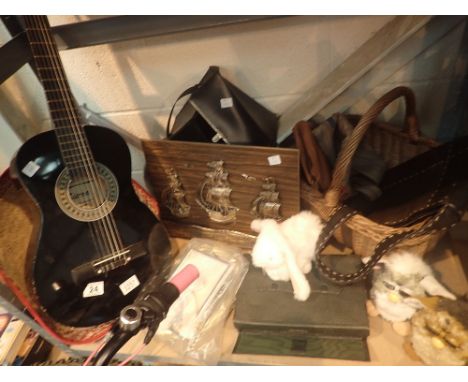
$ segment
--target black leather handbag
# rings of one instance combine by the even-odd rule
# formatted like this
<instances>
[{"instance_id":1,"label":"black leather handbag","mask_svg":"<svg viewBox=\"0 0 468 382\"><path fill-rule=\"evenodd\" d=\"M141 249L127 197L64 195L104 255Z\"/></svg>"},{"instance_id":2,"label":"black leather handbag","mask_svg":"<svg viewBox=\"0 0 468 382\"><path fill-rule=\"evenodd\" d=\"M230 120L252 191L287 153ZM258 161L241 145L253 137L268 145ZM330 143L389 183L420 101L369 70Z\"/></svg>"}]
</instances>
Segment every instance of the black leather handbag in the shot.
<instances>
[{"instance_id":1,"label":"black leather handbag","mask_svg":"<svg viewBox=\"0 0 468 382\"><path fill-rule=\"evenodd\" d=\"M241 90L221 76L218 66L211 66L200 82L184 91L177 99L173 106L168 119L166 129L167 138L174 140L262 146L276 146L278 122L278 116L261 105ZM191 96L177 115L171 129L172 115L176 104L180 99L189 95Z\"/></svg>"}]
</instances>

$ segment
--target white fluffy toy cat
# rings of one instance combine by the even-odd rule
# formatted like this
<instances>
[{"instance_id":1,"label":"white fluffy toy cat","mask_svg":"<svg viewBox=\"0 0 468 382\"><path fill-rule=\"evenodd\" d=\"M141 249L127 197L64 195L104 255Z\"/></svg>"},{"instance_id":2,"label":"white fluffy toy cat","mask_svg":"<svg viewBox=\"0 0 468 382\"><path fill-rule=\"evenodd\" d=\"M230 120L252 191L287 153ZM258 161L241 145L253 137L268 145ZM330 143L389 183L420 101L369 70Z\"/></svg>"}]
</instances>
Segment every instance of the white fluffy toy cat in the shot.
<instances>
[{"instance_id":1,"label":"white fluffy toy cat","mask_svg":"<svg viewBox=\"0 0 468 382\"><path fill-rule=\"evenodd\" d=\"M294 298L300 301L306 301L310 294L310 287L304 275L310 272L318 238L323 226L319 217L308 211L303 211L280 223L272 219L256 219L251 222L251 229L259 233L252 252L252 261L254 266L263 268L266 273L273 281L287 281L291 280L294 292Z\"/></svg>"},{"instance_id":2,"label":"white fluffy toy cat","mask_svg":"<svg viewBox=\"0 0 468 382\"><path fill-rule=\"evenodd\" d=\"M402 251L393 253L388 256L384 256L374 268L370 295L373 305L368 305L369 314L372 316L380 315L386 320L392 322L396 332L403 335L407 334L407 325L398 323L406 322L423 306L417 297L423 297L428 295L435 296L441 296L453 300L457 298L436 280L431 269L420 257L408 252Z\"/></svg>"}]
</instances>

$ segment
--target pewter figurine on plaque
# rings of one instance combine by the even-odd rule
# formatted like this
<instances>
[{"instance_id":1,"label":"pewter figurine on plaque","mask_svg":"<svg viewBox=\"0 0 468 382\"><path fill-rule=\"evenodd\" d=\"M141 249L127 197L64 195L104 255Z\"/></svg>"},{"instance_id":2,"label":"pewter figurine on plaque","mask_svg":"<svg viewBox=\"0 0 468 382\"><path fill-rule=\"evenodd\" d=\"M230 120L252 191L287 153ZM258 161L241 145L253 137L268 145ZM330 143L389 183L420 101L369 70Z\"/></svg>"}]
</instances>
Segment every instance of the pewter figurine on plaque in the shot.
<instances>
[{"instance_id":1,"label":"pewter figurine on plaque","mask_svg":"<svg viewBox=\"0 0 468 382\"><path fill-rule=\"evenodd\" d=\"M196 202L205 210L211 220L218 223L228 223L236 220L236 215L238 208L231 204L230 196L232 189L228 179L229 173L223 169L224 161L212 161L207 163L207 166L212 169L210 172L205 173L205 179L202 183L199 190L199 195Z\"/></svg>"},{"instance_id":2,"label":"pewter figurine on plaque","mask_svg":"<svg viewBox=\"0 0 468 382\"><path fill-rule=\"evenodd\" d=\"M299 150L276 147L260 147L229 144L217 144L170 140L142 140L146 162L145 167L148 183L161 205L161 218L172 237L185 238L201 237L233 244L241 248L252 249L257 238L251 227L252 220L258 218L270 218L283 220L300 212L300 179ZM167 188L174 190L172 199L177 201L175 213L183 213L188 211L180 206L184 202L190 206L189 216L177 217L163 203L162 192ZM180 182L172 181L168 174L171 168L175 169ZM184 198L178 196L185 193Z\"/></svg>"},{"instance_id":3,"label":"pewter figurine on plaque","mask_svg":"<svg viewBox=\"0 0 468 382\"><path fill-rule=\"evenodd\" d=\"M277 220L281 218L280 210L281 206L279 195L274 177L266 177L262 185L262 189L259 193L257 197L252 201L251 214L258 218L265 219L269 218Z\"/></svg>"},{"instance_id":4,"label":"pewter figurine on plaque","mask_svg":"<svg viewBox=\"0 0 468 382\"><path fill-rule=\"evenodd\" d=\"M184 190L183 186L177 173L172 167L167 172L168 182L168 186L163 190L161 195L163 204L168 208L173 216L181 218L187 217L190 215L190 211L191 207L186 201L186 194Z\"/></svg>"}]
</instances>

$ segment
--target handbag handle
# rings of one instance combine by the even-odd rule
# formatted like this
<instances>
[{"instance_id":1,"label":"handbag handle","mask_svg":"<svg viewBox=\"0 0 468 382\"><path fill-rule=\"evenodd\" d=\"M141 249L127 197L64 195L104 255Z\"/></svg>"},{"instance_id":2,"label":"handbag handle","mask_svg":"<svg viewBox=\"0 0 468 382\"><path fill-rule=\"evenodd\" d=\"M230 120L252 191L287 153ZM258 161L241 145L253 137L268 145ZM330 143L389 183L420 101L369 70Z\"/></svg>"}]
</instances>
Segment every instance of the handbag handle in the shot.
<instances>
[{"instance_id":1,"label":"handbag handle","mask_svg":"<svg viewBox=\"0 0 468 382\"><path fill-rule=\"evenodd\" d=\"M171 130L170 125L171 127L171 121L174 109L178 101L184 97L191 94L200 87L200 83L190 87L183 91L179 96L174 103L172 107L167 121L166 130L166 139L169 139L171 136Z\"/></svg>"},{"instance_id":2,"label":"handbag handle","mask_svg":"<svg viewBox=\"0 0 468 382\"><path fill-rule=\"evenodd\" d=\"M404 130L408 133L410 140L414 142L418 140L420 134L419 129L419 122L416 115L415 98L413 91L410 88L401 86L391 90L378 99L359 120L351 135L344 140L342 148L338 155L330 186L325 195L325 201L327 206L335 208L338 204L350 170L353 156L369 127L386 107L395 100L400 97L404 97L406 106L405 123Z\"/></svg>"},{"instance_id":3,"label":"handbag handle","mask_svg":"<svg viewBox=\"0 0 468 382\"><path fill-rule=\"evenodd\" d=\"M171 136L171 121L174 110L177 103L180 99L188 95L192 94L197 90L211 78L215 75L219 73L219 66L210 66L205 74L198 84L196 84L188 88L181 93L174 103L172 107L167 121L166 128L166 139L169 139Z\"/></svg>"}]
</instances>

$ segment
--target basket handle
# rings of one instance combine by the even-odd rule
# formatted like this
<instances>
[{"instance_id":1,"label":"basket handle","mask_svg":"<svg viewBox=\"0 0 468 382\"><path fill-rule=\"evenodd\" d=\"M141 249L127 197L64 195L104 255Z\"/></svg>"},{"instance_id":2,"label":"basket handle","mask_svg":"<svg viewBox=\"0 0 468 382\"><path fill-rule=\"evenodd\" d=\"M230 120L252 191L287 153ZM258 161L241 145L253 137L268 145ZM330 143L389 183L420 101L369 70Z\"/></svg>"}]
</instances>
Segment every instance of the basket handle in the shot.
<instances>
[{"instance_id":1,"label":"basket handle","mask_svg":"<svg viewBox=\"0 0 468 382\"><path fill-rule=\"evenodd\" d=\"M353 156L369 127L386 107L395 100L400 97L405 97L406 110L404 131L408 133L410 140L414 142L418 140L419 136L419 122L416 115L415 96L413 92L410 88L401 86L391 90L378 99L367 111L361 118L351 134L343 141L343 145L338 155L330 186L325 195L326 206L333 207L337 206L347 177L349 173Z\"/></svg>"}]
</instances>

